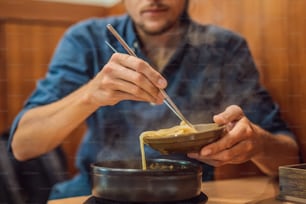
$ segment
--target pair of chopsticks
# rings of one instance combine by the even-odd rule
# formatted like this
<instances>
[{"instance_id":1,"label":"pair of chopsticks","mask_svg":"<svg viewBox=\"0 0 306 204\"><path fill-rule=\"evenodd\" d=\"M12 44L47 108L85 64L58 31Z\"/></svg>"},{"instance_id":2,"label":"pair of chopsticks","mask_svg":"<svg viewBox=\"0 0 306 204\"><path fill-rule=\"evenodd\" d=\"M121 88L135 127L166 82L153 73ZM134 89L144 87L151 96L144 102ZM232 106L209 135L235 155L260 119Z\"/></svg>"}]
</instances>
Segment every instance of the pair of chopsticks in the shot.
<instances>
[{"instance_id":1,"label":"pair of chopsticks","mask_svg":"<svg viewBox=\"0 0 306 204\"><path fill-rule=\"evenodd\" d=\"M189 126L194 129L194 127L184 116L172 100L165 91L166 90L160 89L160 91L165 98L163 102L167 105L170 110L179 118L183 121ZM111 24L108 24L107 27L108 29L120 43L128 53L130 55L137 57L135 53L128 45L119 34L113 27ZM117 52L115 48L113 48L106 40L106 44L115 52Z\"/></svg>"}]
</instances>

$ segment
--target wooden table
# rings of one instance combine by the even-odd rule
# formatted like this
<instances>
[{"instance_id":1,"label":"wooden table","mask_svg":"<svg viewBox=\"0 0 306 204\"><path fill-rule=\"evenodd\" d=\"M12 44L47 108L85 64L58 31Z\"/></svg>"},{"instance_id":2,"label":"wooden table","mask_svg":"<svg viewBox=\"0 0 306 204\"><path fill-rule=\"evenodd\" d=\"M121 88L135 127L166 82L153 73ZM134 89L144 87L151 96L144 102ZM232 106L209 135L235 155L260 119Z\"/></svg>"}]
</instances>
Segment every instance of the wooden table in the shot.
<instances>
[{"instance_id":1,"label":"wooden table","mask_svg":"<svg viewBox=\"0 0 306 204\"><path fill-rule=\"evenodd\" d=\"M202 187L202 191L207 195L209 199L207 204L246 204L289 204L289 202L282 202L275 199L279 192L278 185L276 180L268 177L250 177L252 178L235 179L214 181L210 182L203 182ZM72 198L62 199L49 201L48 204L81 204L85 202L91 195L87 196L77 197Z\"/></svg>"}]
</instances>

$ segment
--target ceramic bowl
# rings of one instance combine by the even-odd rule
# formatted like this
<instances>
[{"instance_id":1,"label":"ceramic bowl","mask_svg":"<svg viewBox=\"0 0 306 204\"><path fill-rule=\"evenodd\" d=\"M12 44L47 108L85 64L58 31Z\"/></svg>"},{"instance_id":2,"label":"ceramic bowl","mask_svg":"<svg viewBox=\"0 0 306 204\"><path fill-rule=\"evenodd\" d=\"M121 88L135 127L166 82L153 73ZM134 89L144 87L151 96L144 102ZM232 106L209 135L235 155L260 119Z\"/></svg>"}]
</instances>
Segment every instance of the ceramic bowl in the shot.
<instances>
[{"instance_id":1,"label":"ceramic bowl","mask_svg":"<svg viewBox=\"0 0 306 204\"><path fill-rule=\"evenodd\" d=\"M198 132L196 133L185 134L175 135L171 135L160 137L152 137L148 136L144 138L144 143L163 154L180 153L184 153L197 152L201 150L201 148L217 140L224 134L225 130L224 126L220 126L214 123L207 124L198 124L194 125L194 126Z\"/></svg>"}]
</instances>

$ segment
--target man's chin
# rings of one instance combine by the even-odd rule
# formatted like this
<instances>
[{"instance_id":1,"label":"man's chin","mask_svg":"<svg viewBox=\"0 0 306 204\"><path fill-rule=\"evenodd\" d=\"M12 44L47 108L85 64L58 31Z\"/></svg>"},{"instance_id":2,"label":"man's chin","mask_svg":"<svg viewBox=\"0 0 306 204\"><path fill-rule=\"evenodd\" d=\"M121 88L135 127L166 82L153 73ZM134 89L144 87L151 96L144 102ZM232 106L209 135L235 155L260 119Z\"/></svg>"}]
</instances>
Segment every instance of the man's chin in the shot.
<instances>
[{"instance_id":1,"label":"man's chin","mask_svg":"<svg viewBox=\"0 0 306 204\"><path fill-rule=\"evenodd\" d=\"M154 36L155 35L160 35L165 33L171 29L171 26L162 26L164 27L158 26L153 26L147 25L149 26L142 26L141 28L142 32L146 33L145 34Z\"/></svg>"},{"instance_id":2,"label":"man's chin","mask_svg":"<svg viewBox=\"0 0 306 204\"><path fill-rule=\"evenodd\" d=\"M144 30L143 32L147 35L155 36L160 35L164 33L166 33L162 30Z\"/></svg>"}]
</instances>

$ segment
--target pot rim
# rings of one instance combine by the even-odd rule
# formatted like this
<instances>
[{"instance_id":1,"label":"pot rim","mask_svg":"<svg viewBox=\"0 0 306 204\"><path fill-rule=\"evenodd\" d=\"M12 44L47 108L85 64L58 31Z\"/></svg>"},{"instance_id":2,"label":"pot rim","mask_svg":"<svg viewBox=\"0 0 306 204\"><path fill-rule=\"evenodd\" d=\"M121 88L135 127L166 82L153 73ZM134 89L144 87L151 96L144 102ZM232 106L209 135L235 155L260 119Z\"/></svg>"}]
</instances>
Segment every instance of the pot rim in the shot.
<instances>
[{"instance_id":1,"label":"pot rim","mask_svg":"<svg viewBox=\"0 0 306 204\"><path fill-rule=\"evenodd\" d=\"M139 160L131 160L127 161L121 160L106 161L98 162L91 164L92 173L95 175L100 175L113 174L111 175L120 174L136 175L143 176L147 175L150 176L156 176L167 175L171 176L171 175L175 176L183 174L183 175L194 174L202 173L202 168L200 165L193 162L184 160L162 159L150 159L146 161L148 162L146 163L163 163L171 165L171 164L175 165L173 169L150 169L144 170L140 168L133 168L115 167L116 163L118 165L123 164L129 162L142 162ZM115 166L110 166L110 165L114 165Z\"/></svg>"}]
</instances>

